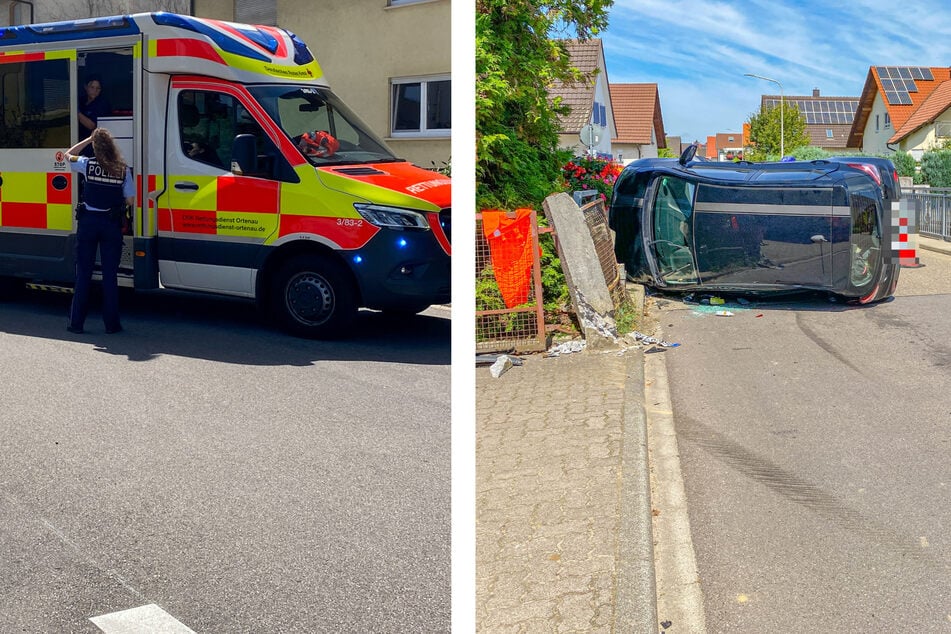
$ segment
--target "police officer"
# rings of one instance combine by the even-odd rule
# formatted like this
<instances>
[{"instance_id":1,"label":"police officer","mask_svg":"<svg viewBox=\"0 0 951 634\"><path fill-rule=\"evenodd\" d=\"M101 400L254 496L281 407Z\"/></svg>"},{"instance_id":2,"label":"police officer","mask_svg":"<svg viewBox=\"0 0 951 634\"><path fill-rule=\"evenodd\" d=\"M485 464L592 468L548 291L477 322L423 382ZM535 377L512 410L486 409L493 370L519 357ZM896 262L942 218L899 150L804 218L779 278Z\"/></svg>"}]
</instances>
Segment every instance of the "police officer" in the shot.
<instances>
[{"instance_id":1,"label":"police officer","mask_svg":"<svg viewBox=\"0 0 951 634\"><path fill-rule=\"evenodd\" d=\"M74 293L67 322L67 330L74 333L82 333L88 307L89 293L97 249L101 257L103 300L103 319L106 333L113 334L122 331L118 308L118 285L117 276L122 246L121 222L126 206L133 204L135 192L131 171L125 163L111 134L105 128L95 128L89 137L77 143L66 151L71 170L81 175L85 181L81 201L77 208L77 228L75 262L76 274ZM80 156L81 152L91 144L94 157Z\"/></svg>"}]
</instances>

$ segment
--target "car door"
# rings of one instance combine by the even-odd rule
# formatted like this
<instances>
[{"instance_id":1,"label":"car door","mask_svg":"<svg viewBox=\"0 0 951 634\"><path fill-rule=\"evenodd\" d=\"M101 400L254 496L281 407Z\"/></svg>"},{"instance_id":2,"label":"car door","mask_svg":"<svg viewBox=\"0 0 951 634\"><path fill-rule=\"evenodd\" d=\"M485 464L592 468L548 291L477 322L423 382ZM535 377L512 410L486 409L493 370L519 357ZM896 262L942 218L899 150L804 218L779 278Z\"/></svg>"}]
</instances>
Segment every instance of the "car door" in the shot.
<instances>
[{"instance_id":1,"label":"car door","mask_svg":"<svg viewBox=\"0 0 951 634\"><path fill-rule=\"evenodd\" d=\"M278 230L281 194L279 180L274 177L273 165L261 165L261 171L244 173L232 170L232 151L235 135L253 134L260 156L269 156L271 161L282 159L252 110L255 102L239 87L213 80L190 80L175 83L170 94L166 148L166 192L158 199L159 213L160 272L164 286L221 292L250 297L254 295L255 264L261 261L265 243Z\"/></svg>"},{"instance_id":2,"label":"car door","mask_svg":"<svg viewBox=\"0 0 951 634\"><path fill-rule=\"evenodd\" d=\"M831 188L819 187L736 185L725 186L704 184L698 188L694 228L699 274L704 284L779 287L785 286L821 288L830 287L832 278L832 229L833 209Z\"/></svg>"}]
</instances>

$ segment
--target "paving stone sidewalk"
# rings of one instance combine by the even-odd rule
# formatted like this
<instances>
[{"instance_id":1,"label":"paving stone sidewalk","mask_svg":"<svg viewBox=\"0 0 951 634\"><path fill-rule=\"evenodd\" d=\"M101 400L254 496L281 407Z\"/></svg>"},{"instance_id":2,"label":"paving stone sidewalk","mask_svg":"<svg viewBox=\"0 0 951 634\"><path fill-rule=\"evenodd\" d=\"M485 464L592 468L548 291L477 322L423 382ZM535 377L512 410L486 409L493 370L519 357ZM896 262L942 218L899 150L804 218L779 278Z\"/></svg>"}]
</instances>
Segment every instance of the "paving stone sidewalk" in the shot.
<instances>
[{"instance_id":1,"label":"paving stone sidewalk","mask_svg":"<svg viewBox=\"0 0 951 634\"><path fill-rule=\"evenodd\" d=\"M643 352L636 347L620 351L602 352L587 351L551 358L528 354L524 362L494 379L485 367L476 370L476 626L479 633L657 632L656 622L643 393Z\"/></svg>"}]
</instances>

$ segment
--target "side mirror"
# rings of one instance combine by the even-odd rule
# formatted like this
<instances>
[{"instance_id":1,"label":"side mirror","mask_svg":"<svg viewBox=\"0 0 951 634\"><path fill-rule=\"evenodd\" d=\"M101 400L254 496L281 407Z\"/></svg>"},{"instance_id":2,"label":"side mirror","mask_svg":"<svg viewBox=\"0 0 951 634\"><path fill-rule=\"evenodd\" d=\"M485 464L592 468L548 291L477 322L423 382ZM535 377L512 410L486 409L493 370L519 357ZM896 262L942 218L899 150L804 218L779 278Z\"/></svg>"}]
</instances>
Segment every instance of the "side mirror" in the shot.
<instances>
[{"instance_id":1,"label":"side mirror","mask_svg":"<svg viewBox=\"0 0 951 634\"><path fill-rule=\"evenodd\" d=\"M257 170L257 159L256 140L253 134L239 134L234 138L232 152L231 172L235 174L254 174Z\"/></svg>"},{"instance_id":2,"label":"side mirror","mask_svg":"<svg viewBox=\"0 0 951 634\"><path fill-rule=\"evenodd\" d=\"M686 164L693 160L696 154L697 150L697 144L691 144L684 150L680 157L679 162L680 166L686 166Z\"/></svg>"}]
</instances>

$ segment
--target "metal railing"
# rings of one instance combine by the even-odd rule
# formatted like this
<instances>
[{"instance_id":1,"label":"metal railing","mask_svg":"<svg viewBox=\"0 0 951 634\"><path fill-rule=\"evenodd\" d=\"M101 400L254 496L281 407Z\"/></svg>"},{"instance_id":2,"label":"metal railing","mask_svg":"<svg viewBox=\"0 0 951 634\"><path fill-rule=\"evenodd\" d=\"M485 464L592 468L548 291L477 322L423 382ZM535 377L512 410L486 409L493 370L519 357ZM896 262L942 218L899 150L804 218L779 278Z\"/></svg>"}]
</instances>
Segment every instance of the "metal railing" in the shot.
<instances>
[{"instance_id":1,"label":"metal railing","mask_svg":"<svg viewBox=\"0 0 951 634\"><path fill-rule=\"evenodd\" d=\"M916 187L903 190L903 196L915 202L917 217L917 230L921 235L946 240L951 240L951 188L929 188Z\"/></svg>"}]
</instances>

